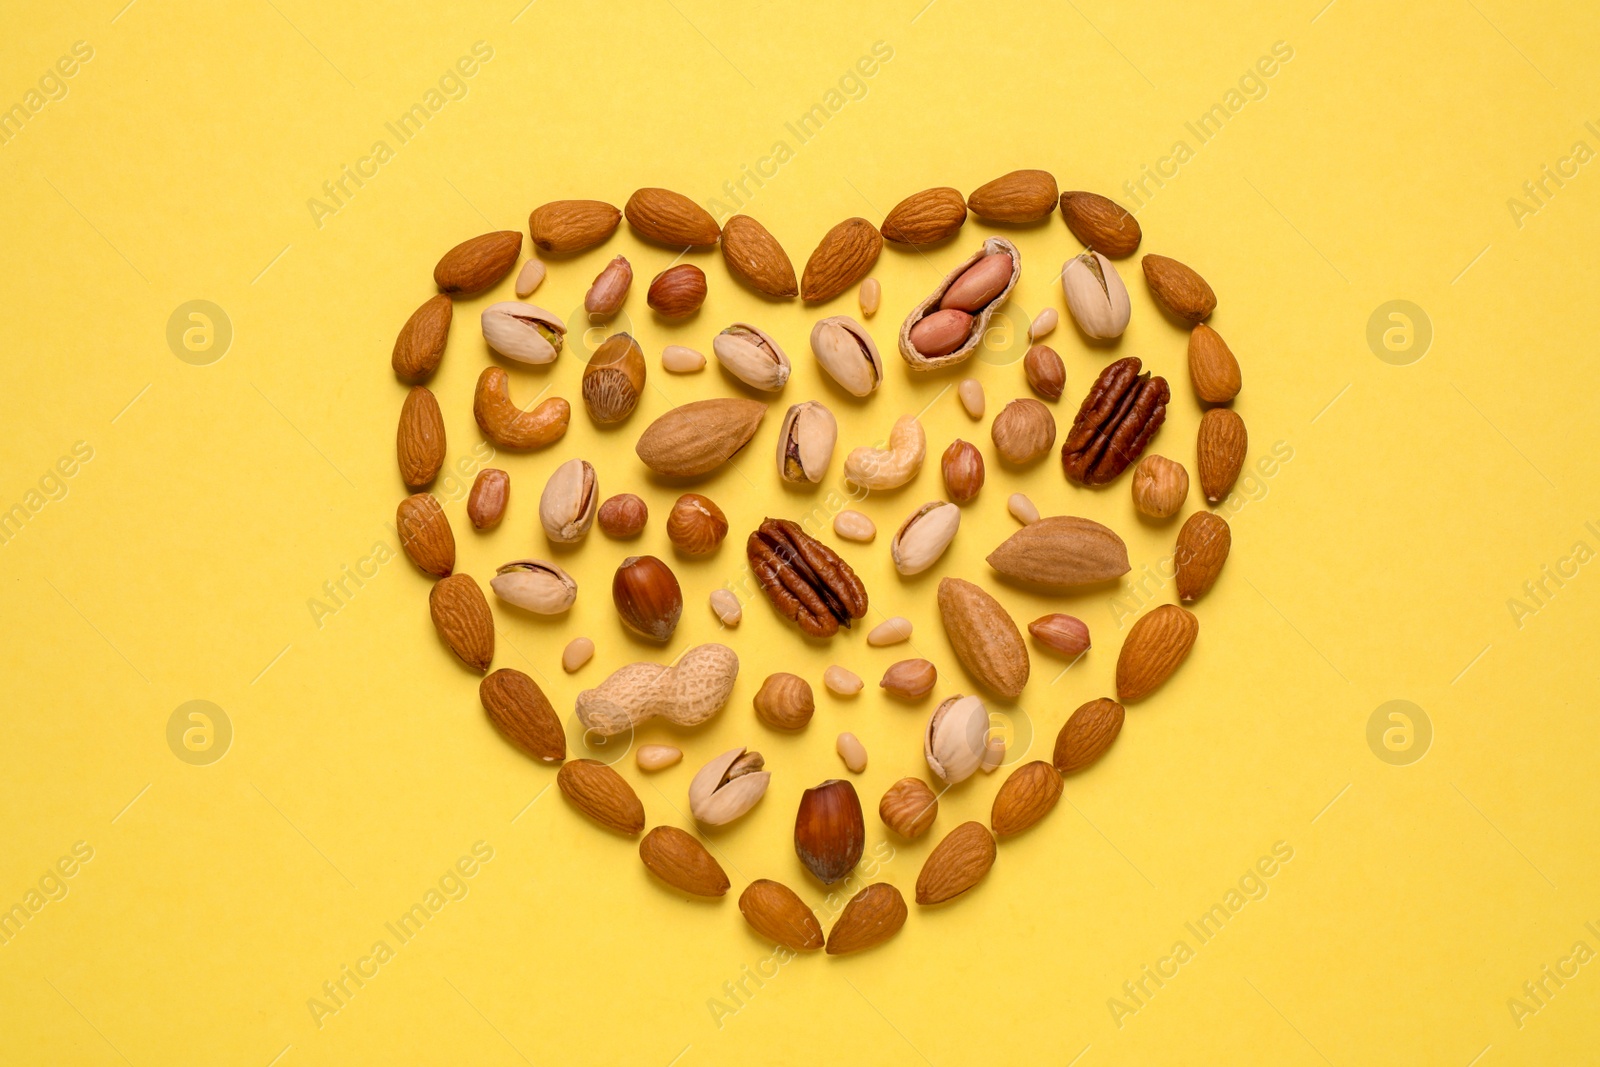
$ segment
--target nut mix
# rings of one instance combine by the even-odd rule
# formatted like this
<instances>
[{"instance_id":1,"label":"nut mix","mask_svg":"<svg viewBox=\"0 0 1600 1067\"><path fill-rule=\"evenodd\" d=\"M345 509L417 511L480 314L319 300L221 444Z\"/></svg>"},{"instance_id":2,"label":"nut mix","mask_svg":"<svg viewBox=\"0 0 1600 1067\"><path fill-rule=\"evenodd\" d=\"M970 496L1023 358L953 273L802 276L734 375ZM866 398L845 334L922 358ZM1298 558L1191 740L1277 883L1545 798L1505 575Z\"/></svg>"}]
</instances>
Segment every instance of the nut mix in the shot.
<instances>
[{"instance_id":1,"label":"nut mix","mask_svg":"<svg viewBox=\"0 0 1600 1067\"><path fill-rule=\"evenodd\" d=\"M921 248L958 235L968 214L1006 226L1044 222L1057 209L1084 249L1060 273L1066 304L1083 337L1113 347L1131 321L1131 297L1111 260L1135 254L1144 236L1130 212L1099 194L1060 190L1049 171L1017 170L964 196L953 187L930 188L900 201L878 227L853 217L825 233L799 279L778 238L750 216L734 215L723 226L687 197L661 188L638 188L621 211L603 200L552 200L531 212L527 230L537 251L557 258L605 244L625 215L635 235L672 249L720 247L729 274L768 298L825 302L858 285L863 318L879 310L883 287L870 274L885 240ZM639 836L647 821L637 794L612 765L568 757L561 718L537 682L514 668L488 672L495 653L495 618L476 579L457 570L455 537L438 499L424 491L442 473L447 455L444 418L428 383L443 359L455 300L486 292L509 276L521 258L522 234L500 230L454 246L433 270L438 293L415 309L395 340L390 365L408 392L397 429L396 454L408 495L395 515L402 550L431 584L428 609L443 644L480 675L479 700L498 733L536 761L561 764L556 784L578 812L621 835ZM989 826L967 821L949 832L928 855L915 885L919 905L941 904L973 889L994 865L996 842L1038 825L1060 800L1063 775L1084 772L1119 736L1126 702L1148 698L1176 672L1196 644L1198 617L1169 603L1149 609L1126 634L1116 662L1116 696L1083 703L1060 728L1052 760L1018 764L994 793ZM1136 510L1153 519L1180 515L1189 495L1185 464L1144 451L1164 422L1171 389L1131 356L1105 366L1083 399L1060 450L1065 479L1084 487L1108 484L1137 463L1130 483ZM1189 328L1187 362L1195 397L1203 406L1194 459L1203 495L1213 505L1229 495L1248 455L1245 421L1229 405L1241 390L1239 362L1208 320L1217 296L1197 271L1174 259L1147 253L1140 263L1154 304ZM715 643L693 646L664 664L642 661L620 667L574 700L579 726L601 738L639 729L658 716L683 729L706 723L728 703L740 666L733 648ZM1020 327L988 331L1021 276L1021 255L1010 240L991 236L904 319L897 346L913 372L953 366ZM746 539L750 569L775 610L810 638L828 638L867 615L868 594L850 564L792 520L768 517ZM1126 544L1107 526L1076 516L1045 517L1019 492L1006 505L1022 526L987 556L990 567L1007 581L1063 593L1119 579L1130 570ZM804 898L779 882L757 878L742 891L738 907L755 932L796 952L856 953L887 941L905 925L906 901L892 884L867 884L845 904L828 935ZM638 460L657 477L677 481L713 474L758 433L767 405L743 397L689 401L656 417L636 439ZM982 689L1013 702L1030 679L1030 654L1007 608L974 582L946 575L937 587L938 614L954 657ZM889 541L889 556L902 576L934 570L984 483L984 458L975 446L956 439L939 467L948 498L915 508ZM647 523L646 500L627 492L600 502L596 467L571 457L551 473L539 500L539 523L552 543L577 546L595 521L609 538L638 537ZM793 834L799 859L824 886L851 876L865 849L865 826L854 786L833 779L803 793ZM1007 744L980 697L954 694L936 705L923 732L924 759L947 788L1004 765ZM483 368L472 397L473 416L486 441L509 452L545 448L565 436L572 406L558 395L523 410L503 367ZM518 299L491 303L480 313L485 342L515 364L554 364L563 349L567 326L553 313L522 301L543 283L550 262L528 258L512 284ZM613 575L612 599L622 625L647 640L669 642L680 624L684 592L670 567L652 555L629 555ZM738 821L763 798L772 775L762 755L737 746L705 764L689 784L689 807L698 828ZM644 354L635 338L619 331L598 345L582 372L581 397L592 421L602 426L626 421L644 397ZM871 334L854 318L837 314L814 323L809 340L821 371L850 396L869 400L885 385L884 365ZM732 884L695 832L660 824L639 841L640 860L656 879L679 892L719 899ZM827 479L839 426L826 404L805 398L787 408L775 449L779 480L807 488ZM928 444L917 415L903 413L883 441L848 452L844 481L863 492L895 490L918 477ZM1195 602L1216 584L1232 545L1223 517L1197 509L1178 531L1174 553L1176 597ZM489 584L501 604L535 614L559 616L575 604L578 583L554 562L526 558L500 565ZM791 363L774 336L737 322L712 339L716 360L743 385L776 394L788 384ZM1028 397L1007 403L990 426L996 451L1009 467L1034 462L1055 445L1056 423L1048 406ZM713 553L730 530L727 515L704 495L684 492L670 510L664 533L683 556ZM752 698L757 718L771 729L801 731L816 712L811 682L793 673L770 674ZM675 262L653 278L646 298L658 326L694 315L709 291L702 267ZM925 834L937 818L938 797L921 778L903 777L884 793L878 811L885 827L907 839ZM583 305L591 324L619 313L634 279L628 258L614 254L589 287ZM465 504L469 521L486 535L501 525L510 492L507 470L481 468ZM1087 625L1060 612L1027 626L1037 648L1073 661L1091 651ZM909 703L932 695L940 675L933 661L910 657L887 666L879 685L886 697ZM1052 348L1034 343L1022 361L1028 388L1048 402L1066 387L1065 364ZM730 585L709 590L710 615L695 626L737 627L747 595ZM863 547L876 536L873 520L858 510L833 511L837 536ZM856 698L865 683L845 662L828 666L820 680L835 697ZM637 769L656 772L684 758L676 744L639 744ZM895 615L871 629L869 649L909 641L913 622ZM704 368L704 355L681 345L665 346L662 369L684 375ZM852 732L841 732L835 747L851 774L867 770L866 745ZM575 636L558 656L567 674L585 668L596 642ZM984 385L966 377L955 391L971 419L984 415ZM1057 311L1046 306L1025 330L1029 344L1056 327Z\"/></svg>"}]
</instances>

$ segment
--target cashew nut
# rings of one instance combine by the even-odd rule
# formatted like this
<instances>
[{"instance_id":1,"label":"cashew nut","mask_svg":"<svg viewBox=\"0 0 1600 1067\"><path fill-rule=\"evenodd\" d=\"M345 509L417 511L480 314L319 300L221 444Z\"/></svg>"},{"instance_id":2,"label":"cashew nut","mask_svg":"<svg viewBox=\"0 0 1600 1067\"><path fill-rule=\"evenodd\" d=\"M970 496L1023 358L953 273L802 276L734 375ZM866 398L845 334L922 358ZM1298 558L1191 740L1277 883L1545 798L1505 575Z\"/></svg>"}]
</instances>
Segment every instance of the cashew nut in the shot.
<instances>
[{"instance_id":1,"label":"cashew nut","mask_svg":"<svg viewBox=\"0 0 1600 1067\"><path fill-rule=\"evenodd\" d=\"M910 482L920 470L926 454L926 437L915 415L901 415L890 431L887 450L864 447L853 449L844 462L844 473L850 482L870 490L892 489Z\"/></svg>"},{"instance_id":2,"label":"cashew nut","mask_svg":"<svg viewBox=\"0 0 1600 1067\"><path fill-rule=\"evenodd\" d=\"M476 386L473 409L475 418L483 434L494 444L509 449L531 449L545 446L561 438L566 432L570 417L570 404L564 399L551 397L527 412L519 408L510 400L508 375L500 367L488 367L482 372Z\"/></svg>"},{"instance_id":3,"label":"cashew nut","mask_svg":"<svg viewBox=\"0 0 1600 1067\"><path fill-rule=\"evenodd\" d=\"M726 704L737 676L739 664L736 653L725 645L710 643L690 648L671 665L642 662L631 663L614 672L597 687L580 692L574 706L581 725L601 736L614 736L659 715L678 726L696 726L710 719Z\"/></svg>"}]
</instances>

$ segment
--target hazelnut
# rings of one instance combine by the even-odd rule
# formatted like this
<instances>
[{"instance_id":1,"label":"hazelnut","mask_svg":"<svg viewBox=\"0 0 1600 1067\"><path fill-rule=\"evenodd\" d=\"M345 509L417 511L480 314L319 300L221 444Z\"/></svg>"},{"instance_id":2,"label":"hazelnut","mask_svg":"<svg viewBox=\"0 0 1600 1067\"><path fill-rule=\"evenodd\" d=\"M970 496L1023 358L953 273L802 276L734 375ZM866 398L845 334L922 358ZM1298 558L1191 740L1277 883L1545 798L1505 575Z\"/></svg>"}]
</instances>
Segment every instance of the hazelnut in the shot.
<instances>
[{"instance_id":1,"label":"hazelnut","mask_svg":"<svg viewBox=\"0 0 1600 1067\"><path fill-rule=\"evenodd\" d=\"M700 267L685 263L675 265L660 273L652 280L647 293L647 305L664 317L679 317L686 316L699 309L707 293L706 277Z\"/></svg>"},{"instance_id":2,"label":"hazelnut","mask_svg":"<svg viewBox=\"0 0 1600 1067\"><path fill-rule=\"evenodd\" d=\"M1156 454L1144 456L1135 468L1131 480L1134 505L1139 512L1151 518L1164 519L1176 514L1186 499L1189 487L1188 473L1181 464Z\"/></svg>"},{"instance_id":3,"label":"hazelnut","mask_svg":"<svg viewBox=\"0 0 1600 1067\"><path fill-rule=\"evenodd\" d=\"M976 447L958 438L945 451L941 460L941 469L950 501L962 506L975 498L984 483L985 471L982 457Z\"/></svg>"},{"instance_id":4,"label":"hazelnut","mask_svg":"<svg viewBox=\"0 0 1600 1067\"><path fill-rule=\"evenodd\" d=\"M914 839L925 833L937 818L938 798L932 789L920 778L908 777L895 782L886 792L880 802L879 812L881 820L891 829L908 839Z\"/></svg>"},{"instance_id":5,"label":"hazelnut","mask_svg":"<svg viewBox=\"0 0 1600 1067\"><path fill-rule=\"evenodd\" d=\"M1011 464L1021 466L1035 461L1050 451L1055 441L1056 429L1053 416L1049 408L1039 401L1031 398L1021 398L1011 401L995 418L991 427L992 439L1001 458Z\"/></svg>"},{"instance_id":6,"label":"hazelnut","mask_svg":"<svg viewBox=\"0 0 1600 1067\"><path fill-rule=\"evenodd\" d=\"M853 870L860 859L864 848L865 834L863 815L856 791L848 781L834 779L823 782L819 786L805 790L798 809L794 834L797 856L822 884L831 885L841 880Z\"/></svg>"},{"instance_id":7,"label":"hazelnut","mask_svg":"<svg viewBox=\"0 0 1600 1067\"><path fill-rule=\"evenodd\" d=\"M667 565L655 557L646 555L626 557L614 575L612 590L614 604L623 622L630 630L650 640L664 642L670 639L680 618L682 609L682 595L677 579Z\"/></svg>"},{"instance_id":8,"label":"hazelnut","mask_svg":"<svg viewBox=\"0 0 1600 1067\"><path fill-rule=\"evenodd\" d=\"M1039 395L1051 401L1059 400L1065 385L1065 368L1060 356L1049 346L1038 344L1029 349L1024 360L1024 371L1029 386Z\"/></svg>"},{"instance_id":9,"label":"hazelnut","mask_svg":"<svg viewBox=\"0 0 1600 1067\"><path fill-rule=\"evenodd\" d=\"M808 682L796 675L787 673L775 673L766 678L753 700L756 715L768 726L784 730L799 730L807 725L815 711L813 691Z\"/></svg>"},{"instance_id":10,"label":"hazelnut","mask_svg":"<svg viewBox=\"0 0 1600 1067\"><path fill-rule=\"evenodd\" d=\"M603 533L614 539L625 539L637 536L645 526L648 516L647 506L641 498L631 493L621 493L608 498L599 508L597 520Z\"/></svg>"},{"instance_id":11,"label":"hazelnut","mask_svg":"<svg viewBox=\"0 0 1600 1067\"><path fill-rule=\"evenodd\" d=\"M623 331L609 337L598 346L585 368L581 381L581 392L587 411L594 422L602 426L625 420L637 406L644 386L646 371L642 350L632 336Z\"/></svg>"},{"instance_id":12,"label":"hazelnut","mask_svg":"<svg viewBox=\"0 0 1600 1067\"><path fill-rule=\"evenodd\" d=\"M722 510L710 499L700 494L688 493L678 497L666 520L666 529L669 540L682 552L689 555L703 555L715 551L728 532L729 524Z\"/></svg>"}]
</instances>

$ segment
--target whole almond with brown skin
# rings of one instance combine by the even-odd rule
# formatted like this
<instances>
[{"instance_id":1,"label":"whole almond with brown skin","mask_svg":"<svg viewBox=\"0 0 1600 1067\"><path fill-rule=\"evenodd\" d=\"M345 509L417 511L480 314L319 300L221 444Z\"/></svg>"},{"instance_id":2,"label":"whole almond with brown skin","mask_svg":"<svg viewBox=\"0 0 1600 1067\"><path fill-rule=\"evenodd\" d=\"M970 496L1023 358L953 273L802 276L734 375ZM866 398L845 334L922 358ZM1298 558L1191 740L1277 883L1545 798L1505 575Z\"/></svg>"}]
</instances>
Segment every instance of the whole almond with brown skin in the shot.
<instances>
[{"instance_id":1,"label":"whole almond with brown skin","mask_svg":"<svg viewBox=\"0 0 1600 1067\"><path fill-rule=\"evenodd\" d=\"M1160 255L1148 254L1142 258L1142 266L1148 286L1159 304L1174 316L1193 325L1204 321L1216 308L1216 297L1211 288L1199 274L1181 262Z\"/></svg>"},{"instance_id":2,"label":"whole almond with brown skin","mask_svg":"<svg viewBox=\"0 0 1600 1067\"><path fill-rule=\"evenodd\" d=\"M1122 705L1108 698L1098 698L1081 705L1068 719L1058 734L1053 753L1053 767L1062 775L1078 772L1094 763L1107 751L1119 734L1125 718L1125 710Z\"/></svg>"},{"instance_id":3,"label":"whole almond with brown skin","mask_svg":"<svg viewBox=\"0 0 1600 1067\"><path fill-rule=\"evenodd\" d=\"M885 793L880 802L879 812L881 820L893 830L908 839L916 839L926 832L936 820L938 809L938 798L930 786L920 778L906 777L893 784Z\"/></svg>"},{"instance_id":4,"label":"whole almond with brown skin","mask_svg":"<svg viewBox=\"0 0 1600 1067\"><path fill-rule=\"evenodd\" d=\"M442 579L433 586L429 598L430 615L439 635L461 661L481 673L487 671L494 655L495 635L492 617L486 600L477 582L468 574L458 573Z\"/></svg>"},{"instance_id":5,"label":"whole almond with brown skin","mask_svg":"<svg viewBox=\"0 0 1600 1067\"><path fill-rule=\"evenodd\" d=\"M455 246L441 258L434 270L434 280L441 293L457 296L470 296L488 289L508 273L515 264L521 249L522 237L518 231L500 231L481 235Z\"/></svg>"},{"instance_id":6,"label":"whole almond with brown skin","mask_svg":"<svg viewBox=\"0 0 1600 1067\"><path fill-rule=\"evenodd\" d=\"M978 188L968 197L967 206L973 214L988 221L1011 223L1030 223L1046 218L1056 209L1059 199L1058 186L1053 176L1044 170L1017 170L1004 175Z\"/></svg>"},{"instance_id":7,"label":"whole almond with brown skin","mask_svg":"<svg viewBox=\"0 0 1600 1067\"><path fill-rule=\"evenodd\" d=\"M1209 503L1217 503L1227 496L1242 469L1248 449L1247 431L1242 418L1234 410L1226 408L1211 408L1202 416L1197 437L1197 465L1202 489Z\"/></svg>"},{"instance_id":8,"label":"whole almond with brown skin","mask_svg":"<svg viewBox=\"0 0 1600 1067\"><path fill-rule=\"evenodd\" d=\"M480 700L489 719L507 739L529 756L544 762L560 762L566 755L565 735L559 719L548 699L534 680L523 672L503 667L486 676L479 685Z\"/></svg>"},{"instance_id":9,"label":"whole almond with brown skin","mask_svg":"<svg viewBox=\"0 0 1600 1067\"><path fill-rule=\"evenodd\" d=\"M958 578L946 577L939 582L937 602L944 628L957 657L975 680L998 695L1014 700L1019 696L1029 677L1030 661L1018 627L999 602L975 584Z\"/></svg>"},{"instance_id":10,"label":"whole almond with brown skin","mask_svg":"<svg viewBox=\"0 0 1600 1067\"><path fill-rule=\"evenodd\" d=\"M826 301L856 285L872 268L881 252L882 237L877 228L863 218L855 217L841 222L828 231L808 260L801 282L801 294L804 300L811 302Z\"/></svg>"},{"instance_id":11,"label":"whole almond with brown skin","mask_svg":"<svg viewBox=\"0 0 1600 1067\"><path fill-rule=\"evenodd\" d=\"M409 488L420 489L432 483L443 465L447 446L443 419L435 395L424 386L415 386L408 393L403 404L397 430L397 457L403 481Z\"/></svg>"},{"instance_id":12,"label":"whole almond with brown skin","mask_svg":"<svg viewBox=\"0 0 1600 1067\"><path fill-rule=\"evenodd\" d=\"M438 577L448 577L453 570L456 549L452 531L442 508L431 494L419 493L406 498L398 507L396 526L403 550L409 559L425 573Z\"/></svg>"},{"instance_id":13,"label":"whole almond with brown skin","mask_svg":"<svg viewBox=\"0 0 1600 1067\"><path fill-rule=\"evenodd\" d=\"M561 791L578 810L600 825L626 835L638 834L645 826L645 813L637 795L624 778L608 765L592 759L578 759L565 762L557 774L557 784Z\"/></svg>"},{"instance_id":14,"label":"whole almond with brown skin","mask_svg":"<svg viewBox=\"0 0 1600 1067\"><path fill-rule=\"evenodd\" d=\"M707 294L707 282L704 272L697 266L685 263L675 265L657 275L652 281L647 292L647 305L664 317L675 318L687 316L700 308Z\"/></svg>"},{"instance_id":15,"label":"whole almond with brown skin","mask_svg":"<svg viewBox=\"0 0 1600 1067\"><path fill-rule=\"evenodd\" d=\"M430 298L413 312L398 335L392 353L392 367L397 377L409 384L422 384L432 376L441 361L452 319L453 305L451 299L442 293Z\"/></svg>"},{"instance_id":16,"label":"whole almond with brown skin","mask_svg":"<svg viewBox=\"0 0 1600 1067\"><path fill-rule=\"evenodd\" d=\"M1206 593L1215 582L1231 550L1231 529L1223 517L1204 511L1192 514L1179 531L1175 548L1176 584L1180 599L1187 602L1195 600Z\"/></svg>"},{"instance_id":17,"label":"whole almond with brown skin","mask_svg":"<svg viewBox=\"0 0 1600 1067\"><path fill-rule=\"evenodd\" d=\"M467 507L468 516L475 529L482 531L496 528L502 519L508 502L510 482L508 474L503 469L485 468L477 474L468 498Z\"/></svg>"},{"instance_id":18,"label":"whole almond with brown skin","mask_svg":"<svg viewBox=\"0 0 1600 1067\"><path fill-rule=\"evenodd\" d=\"M1191 380L1197 396L1206 403L1219 404L1230 402L1238 393L1242 385L1239 364L1223 338L1211 327L1202 323L1194 326L1189 339L1187 354Z\"/></svg>"},{"instance_id":19,"label":"whole almond with brown skin","mask_svg":"<svg viewBox=\"0 0 1600 1067\"><path fill-rule=\"evenodd\" d=\"M899 889L886 883L875 883L864 888L847 902L828 937L826 951L830 955L842 955L869 949L888 940L902 928L909 912Z\"/></svg>"},{"instance_id":20,"label":"whole almond with brown skin","mask_svg":"<svg viewBox=\"0 0 1600 1067\"><path fill-rule=\"evenodd\" d=\"M916 900L919 905L939 904L952 899L975 886L992 867L996 853L995 839L990 830L981 823L969 821L953 829L929 854L919 875L916 886Z\"/></svg>"},{"instance_id":21,"label":"whole almond with brown skin","mask_svg":"<svg viewBox=\"0 0 1600 1067\"><path fill-rule=\"evenodd\" d=\"M1069 516L1050 516L1028 524L1013 534L987 557L990 566L1007 578L1058 590L1110 581L1130 571L1126 545L1114 531L1092 520Z\"/></svg>"},{"instance_id":22,"label":"whole almond with brown skin","mask_svg":"<svg viewBox=\"0 0 1600 1067\"><path fill-rule=\"evenodd\" d=\"M1082 191L1069 191L1060 196L1060 209L1069 229L1078 240L1088 247L1110 258L1121 258L1132 254L1137 249L1142 237L1141 228L1132 214L1115 202L1101 195Z\"/></svg>"},{"instance_id":23,"label":"whole almond with brown skin","mask_svg":"<svg viewBox=\"0 0 1600 1067\"><path fill-rule=\"evenodd\" d=\"M635 451L647 467L658 474L669 477L690 478L706 474L720 466L749 442L764 417L766 404L743 398L716 398L691 402L669 410L649 425L638 440Z\"/></svg>"},{"instance_id":24,"label":"whole almond with brown skin","mask_svg":"<svg viewBox=\"0 0 1600 1067\"><path fill-rule=\"evenodd\" d=\"M632 226L645 238L674 247L708 247L716 244L721 231L714 218L700 206L682 194L659 188L640 188L630 197L624 208L624 213Z\"/></svg>"},{"instance_id":25,"label":"whole almond with brown skin","mask_svg":"<svg viewBox=\"0 0 1600 1067\"><path fill-rule=\"evenodd\" d=\"M991 826L996 837L1014 836L1036 824L1057 805L1063 790L1061 776L1049 762L1032 761L1012 771L996 794L991 811Z\"/></svg>"},{"instance_id":26,"label":"whole almond with brown skin","mask_svg":"<svg viewBox=\"0 0 1600 1067\"><path fill-rule=\"evenodd\" d=\"M1198 619L1190 612L1175 605L1162 605L1140 618L1131 629L1120 652L1116 672L1116 687L1119 700L1125 703L1142 699L1158 689L1182 663L1191 650L1198 633Z\"/></svg>"},{"instance_id":27,"label":"whole almond with brown skin","mask_svg":"<svg viewBox=\"0 0 1600 1067\"><path fill-rule=\"evenodd\" d=\"M904 199L889 212L880 228L883 237L892 242L916 246L936 244L957 234L967 218L967 205L959 190L949 187L938 187L925 190Z\"/></svg>"},{"instance_id":28,"label":"whole almond with brown skin","mask_svg":"<svg viewBox=\"0 0 1600 1067\"><path fill-rule=\"evenodd\" d=\"M749 925L765 938L796 952L806 952L821 949L825 942L821 926L814 913L793 890L782 884L768 879L757 879L749 884L739 898L739 908Z\"/></svg>"},{"instance_id":29,"label":"whole almond with brown skin","mask_svg":"<svg viewBox=\"0 0 1600 1067\"><path fill-rule=\"evenodd\" d=\"M639 853L644 865L655 875L670 885L684 892L703 897L721 897L730 888L730 882L722 867L700 842L684 830L671 826L661 825L652 829L640 842Z\"/></svg>"},{"instance_id":30,"label":"whole almond with brown skin","mask_svg":"<svg viewBox=\"0 0 1600 1067\"><path fill-rule=\"evenodd\" d=\"M811 686L806 680L793 674L779 672L767 677L753 699L754 708L758 718L767 725L781 730L800 730L808 724L815 711L814 696Z\"/></svg>"},{"instance_id":31,"label":"whole almond with brown skin","mask_svg":"<svg viewBox=\"0 0 1600 1067\"><path fill-rule=\"evenodd\" d=\"M621 212L611 204L595 200L562 200L544 204L534 210L529 216L529 230L534 245L543 252L561 254L573 253L598 245L609 238L620 222Z\"/></svg>"},{"instance_id":32,"label":"whole almond with brown skin","mask_svg":"<svg viewBox=\"0 0 1600 1067\"><path fill-rule=\"evenodd\" d=\"M1049 346L1039 344L1031 347L1025 356L1024 363L1025 376L1029 385L1037 394L1051 401L1059 399L1065 387L1065 369L1061 357Z\"/></svg>"},{"instance_id":33,"label":"whole almond with brown skin","mask_svg":"<svg viewBox=\"0 0 1600 1067\"><path fill-rule=\"evenodd\" d=\"M797 295L799 291L792 263L780 244L766 228L748 215L733 215L723 225L721 251L729 270L737 277L757 291L773 298L785 299Z\"/></svg>"}]
</instances>

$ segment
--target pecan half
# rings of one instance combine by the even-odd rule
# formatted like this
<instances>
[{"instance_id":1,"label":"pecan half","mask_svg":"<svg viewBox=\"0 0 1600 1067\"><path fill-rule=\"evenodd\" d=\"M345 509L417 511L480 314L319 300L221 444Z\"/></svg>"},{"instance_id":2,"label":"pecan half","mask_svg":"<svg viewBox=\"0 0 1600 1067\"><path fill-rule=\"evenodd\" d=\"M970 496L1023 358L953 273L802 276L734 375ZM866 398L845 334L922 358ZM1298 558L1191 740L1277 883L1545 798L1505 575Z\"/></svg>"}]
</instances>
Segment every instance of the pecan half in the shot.
<instances>
[{"instance_id":1,"label":"pecan half","mask_svg":"<svg viewBox=\"0 0 1600 1067\"><path fill-rule=\"evenodd\" d=\"M868 599L864 586L847 563L792 521L767 518L747 539L747 559L768 598L781 615L796 622L803 633L816 637L830 637L867 613Z\"/></svg>"},{"instance_id":2,"label":"pecan half","mask_svg":"<svg viewBox=\"0 0 1600 1067\"><path fill-rule=\"evenodd\" d=\"M1102 371L1085 397L1062 447L1062 463L1066 476L1076 483L1094 486L1111 482L1138 458L1164 421L1170 390L1164 378L1140 372L1141 360L1128 356L1109 365Z\"/></svg>"}]
</instances>

